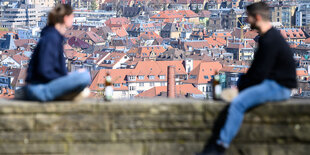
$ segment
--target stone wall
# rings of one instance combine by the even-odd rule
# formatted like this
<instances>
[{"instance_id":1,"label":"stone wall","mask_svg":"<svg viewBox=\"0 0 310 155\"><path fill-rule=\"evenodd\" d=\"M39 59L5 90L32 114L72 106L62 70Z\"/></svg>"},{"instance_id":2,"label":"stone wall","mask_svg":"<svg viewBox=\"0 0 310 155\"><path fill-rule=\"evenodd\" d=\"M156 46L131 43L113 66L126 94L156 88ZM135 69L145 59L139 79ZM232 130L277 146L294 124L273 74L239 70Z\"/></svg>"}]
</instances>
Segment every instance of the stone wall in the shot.
<instances>
[{"instance_id":1,"label":"stone wall","mask_svg":"<svg viewBox=\"0 0 310 155\"><path fill-rule=\"evenodd\" d=\"M201 150L205 141L210 135L213 122L225 104L220 102L189 100L152 99L154 100L139 100L117 101L110 103L105 103L94 100L87 100L79 103L59 102L44 104L37 103L0 100L0 154L24 154L89 155L190 155ZM310 153L310 105L307 100L293 100L282 103L271 103L257 108L247 113L241 131L233 142L227 154L256 155L305 155Z\"/></svg>"}]
</instances>

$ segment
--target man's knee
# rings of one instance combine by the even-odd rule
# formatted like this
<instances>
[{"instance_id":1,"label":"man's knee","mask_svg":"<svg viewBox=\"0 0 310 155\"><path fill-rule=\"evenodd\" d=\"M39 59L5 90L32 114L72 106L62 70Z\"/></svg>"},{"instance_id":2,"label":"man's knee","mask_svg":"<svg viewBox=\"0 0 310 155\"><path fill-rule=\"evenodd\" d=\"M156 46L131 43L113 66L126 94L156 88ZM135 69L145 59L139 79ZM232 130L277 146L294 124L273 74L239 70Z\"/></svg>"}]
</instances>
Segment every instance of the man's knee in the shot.
<instances>
[{"instance_id":1,"label":"man's knee","mask_svg":"<svg viewBox=\"0 0 310 155\"><path fill-rule=\"evenodd\" d=\"M88 71L85 71L77 73L79 74L80 84L86 87L86 86L90 85L91 81L90 73Z\"/></svg>"}]
</instances>

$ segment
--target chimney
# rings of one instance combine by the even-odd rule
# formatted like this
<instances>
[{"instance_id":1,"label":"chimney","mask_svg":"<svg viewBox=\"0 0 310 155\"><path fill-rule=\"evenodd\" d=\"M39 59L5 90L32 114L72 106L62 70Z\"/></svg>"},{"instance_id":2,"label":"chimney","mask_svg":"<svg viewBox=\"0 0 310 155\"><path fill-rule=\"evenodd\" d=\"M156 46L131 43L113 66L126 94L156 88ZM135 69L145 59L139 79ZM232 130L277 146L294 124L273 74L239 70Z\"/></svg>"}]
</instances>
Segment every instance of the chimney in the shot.
<instances>
[{"instance_id":1,"label":"chimney","mask_svg":"<svg viewBox=\"0 0 310 155\"><path fill-rule=\"evenodd\" d=\"M226 42L226 47L228 47L228 37L225 38Z\"/></svg>"},{"instance_id":2,"label":"chimney","mask_svg":"<svg viewBox=\"0 0 310 155\"><path fill-rule=\"evenodd\" d=\"M168 83L167 90L168 98L175 98L176 94L176 90L175 86L176 88L175 79L175 66L168 66Z\"/></svg>"}]
</instances>

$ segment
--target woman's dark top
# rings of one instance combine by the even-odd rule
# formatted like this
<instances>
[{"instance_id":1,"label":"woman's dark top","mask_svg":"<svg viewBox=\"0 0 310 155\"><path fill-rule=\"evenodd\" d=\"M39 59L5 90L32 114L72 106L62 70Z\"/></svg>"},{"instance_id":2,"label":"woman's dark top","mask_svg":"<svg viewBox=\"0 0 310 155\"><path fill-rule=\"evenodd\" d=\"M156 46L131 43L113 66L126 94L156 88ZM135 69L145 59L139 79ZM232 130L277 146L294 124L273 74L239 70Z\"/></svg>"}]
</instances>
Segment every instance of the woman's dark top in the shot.
<instances>
[{"instance_id":1,"label":"woman's dark top","mask_svg":"<svg viewBox=\"0 0 310 155\"><path fill-rule=\"evenodd\" d=\"M65 63L64 53L63 48L64 37L56 30L54 26L47 26L42 30L41 35L41 37L32 55L27 72L27 75L26 82L32 84L47 83L53 80L63 76L67 75L67 69Z\"/></svg>"}]
</instances>

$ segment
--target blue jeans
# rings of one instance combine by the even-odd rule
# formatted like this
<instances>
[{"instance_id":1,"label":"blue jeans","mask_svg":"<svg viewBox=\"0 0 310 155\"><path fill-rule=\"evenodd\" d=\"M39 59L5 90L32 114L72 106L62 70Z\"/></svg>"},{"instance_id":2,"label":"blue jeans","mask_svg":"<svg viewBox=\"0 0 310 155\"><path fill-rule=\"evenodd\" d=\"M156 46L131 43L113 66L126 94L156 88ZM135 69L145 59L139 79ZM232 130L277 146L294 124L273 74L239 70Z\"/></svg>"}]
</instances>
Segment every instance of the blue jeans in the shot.
<instances>
[{"instance_id":1,"label":"blue jeans","mask_svg":"<svg viewBox=\"0 0 310 155\"><path fill-rule=\"evenodd\" d=\"M50 83L42 84L30 84L26 86L26 95L28 100L41 101L41 102L52 101L63 96L73 93L78 92L80 92L91 83L91 78L89 72L83 71L81 72L74 72L70 73L67 75L56 79L49 82Z\"/></svg>"},{"instance_id":2,"label":"blue jeans","mask_svg":"<svg viewBox=\"0 0 310 155\"><path fill-rule=\"evenodd\" d=\"M286 100L290 98L290 93L291 93L290 89L283 86L279 84L273 80L266 79L261 83L257 85L248 88L240 92L240 94L234 99L229 107L228 112L227 119L223 127L220 131L219 139L217 141L218 144L222 145L226 148L228 148L232 140L236 135L239 130L243 120L244 114L248 109L267 102L272 101L277 101Z\"/></svg>"}]
</instances>

